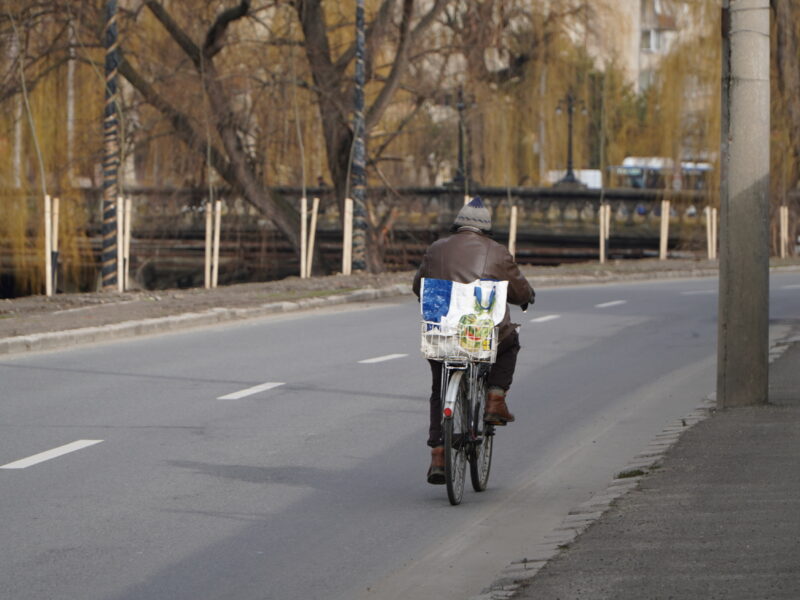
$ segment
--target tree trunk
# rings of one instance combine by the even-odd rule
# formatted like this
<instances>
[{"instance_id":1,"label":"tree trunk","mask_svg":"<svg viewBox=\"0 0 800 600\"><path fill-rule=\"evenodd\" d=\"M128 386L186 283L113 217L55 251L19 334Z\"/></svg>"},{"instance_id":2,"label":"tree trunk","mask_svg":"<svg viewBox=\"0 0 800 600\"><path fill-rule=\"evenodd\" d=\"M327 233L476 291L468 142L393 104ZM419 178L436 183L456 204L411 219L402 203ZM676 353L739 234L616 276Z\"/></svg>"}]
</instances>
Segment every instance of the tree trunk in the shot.
<instances>
[{"instance_id":1,"label":"tree trunk","mask_svg":"<svg viewBox=\"0 0 800 600\"><path fill-rule=\"evenodd\" d=\"M242 0L238 6L221 12L209 30L202 48L196 45L158 1L146 0L146 5L197 69L211 108L211 116L224 147L224 155L213 148L209 151L207 143L194 129L190 119L168 104L139 74L127 61L121 67L120 71L148 102L169 118L178 135L192 148L208 154L215 169L232 188L243 195L244 199L270 220L292 245L296 255L300 256L299 214L296 208L282 198L274 197L258 177L236 129L235 113L231 105L230 99L221 82L213 58L222 48L222 41L229 25L247 14L250 6L249 0Z\"/></svg>"},{"instance_id":2,"label":"tree trunk","mask_svg":"<svg viewBox=\"0 0 800 600\"><path fill-rule=\"evenodd\" d=\"M775 34L774 54L777 74L777 90L782 102L788 120L792 143L792 163L796 165L800 159L800 104L796 99L797 92L800 88L800 39L798 35L798 20L800 16L800 9L793 0L770 0L774 14ZM793 174L793 180L787 182L787 189L793 188L797 182L797 174Z\"/></svg>"}]
</instances>

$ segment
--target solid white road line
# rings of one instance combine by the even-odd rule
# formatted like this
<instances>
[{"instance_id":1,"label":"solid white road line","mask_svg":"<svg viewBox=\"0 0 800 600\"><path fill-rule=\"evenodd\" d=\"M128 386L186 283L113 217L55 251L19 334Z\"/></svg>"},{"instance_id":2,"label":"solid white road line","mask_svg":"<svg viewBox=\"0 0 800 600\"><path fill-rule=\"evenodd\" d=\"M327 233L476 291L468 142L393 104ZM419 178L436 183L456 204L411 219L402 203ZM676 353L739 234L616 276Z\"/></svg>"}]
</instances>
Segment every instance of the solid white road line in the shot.
<instances>
[{"instance_id":1,"label":"solid white road line","mask_svg":"<svg viewBox=\"0 0 800 600\"><path fill-rule=\"evenodd\" d=\"M785 285L780 288L784 290L800 289L800 284L791 284L789 285Z\"/></svg>"},{"instance_id":2,"label":"solid white road line","mask_svg":"<svg viewBox=\"0 0 800 600\"><path fill-rule=\"evenodd\" d=\"M282 382L268 382L259 385L222 396L217 398L219 400L234 400L239 399L278 387L286 384Z\"/></svg>"},{"instance_id":3,"label":"solid white road line","mask_svg":"<svg viewBox=\"0 0 800 600\"><path fill-rule=\"evenodd\" d=\"M716 290L696 290L692 291L687 291L681 292L681 295L688 295L686 296L695 295L713 295L719 292Z\"/></svg>"},{"instance_id":4,"label":"solid white road line","mask_svg":"<svg viewBox=\"0 0 800 600\"><path fill-rule=\"evenodd\" d=\"M79 440L56 448L1 466L0 469L23 469L42 462L53 459L58 457L102 442L104 440Z\"/></svg>"},{"instance_id":5,"label":"solid white road line","mask_svg":"<svg viewBox=\"0 0 800 600\"><path fill-rule=\"evenodd\" d=\"M532 319L531 320L532 323L541 323L558 319L562 315L554 314L550 314L552 315L547 315L540 317Z\"/></svg>"},{"instance_id":6,"label":"solid white road line","mask_svg":"<svg viewBox=\"0 0 800 600\"><path fill-rule=\"evenodd\" d=\"M359 364L370 364L382 362L396 359L401 358L408 356L407 354L389 354L391 355L386 355L359 361L358 360Z\"/></svg>"},{"instance_id":7,"label":"solid white road line","mask_svg":"<svg viewBox=\"0 0 800 600\"><path fill-rule=\"evenodd\" d=\"M604 308L621 305L625 304L628 302L625 300L614 300L616 301L612 301L595 305L596 308Z\"/></svg>"}]
</instances>

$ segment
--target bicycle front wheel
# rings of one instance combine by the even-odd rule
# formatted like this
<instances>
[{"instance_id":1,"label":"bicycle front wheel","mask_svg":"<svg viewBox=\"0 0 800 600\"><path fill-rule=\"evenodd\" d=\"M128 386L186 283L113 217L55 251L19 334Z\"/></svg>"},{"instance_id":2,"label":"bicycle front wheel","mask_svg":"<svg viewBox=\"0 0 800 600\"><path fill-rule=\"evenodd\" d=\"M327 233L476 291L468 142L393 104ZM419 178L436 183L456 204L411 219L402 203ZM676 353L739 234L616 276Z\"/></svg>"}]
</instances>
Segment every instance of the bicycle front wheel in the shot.
<instances>
[{"instance_id":1,"label":"bicycle front wheel","mask_svg":"<svg viewBox=\"0 0 800 600\"><path fill-rule=\"evenodd\" d=\"M475 404L473 419L476 440L472 446L469 457L471 482L474 490L478 492L484 491L487 486L491 466L494 432L494 426L483 421L486 402L487 389L485 377L478 377L476 393L478 400Z\"/></svg>"},{"instance_id":2,"label":"bicycle front wheel","mask_svg":"<svg viewBox=\"0 0 800 600\"><path fill-rule=\"evenodd\" d=\"M453 371L447 389L447 398L455 402L446 402L447 406L452 404L453 415L445 416L444 425L445 473L446 487L449 501L453 505L459 504L462 500L466 476L468 424L469 416L466 406L466 378L463 371Z\"/></svg>"}]
</instances>

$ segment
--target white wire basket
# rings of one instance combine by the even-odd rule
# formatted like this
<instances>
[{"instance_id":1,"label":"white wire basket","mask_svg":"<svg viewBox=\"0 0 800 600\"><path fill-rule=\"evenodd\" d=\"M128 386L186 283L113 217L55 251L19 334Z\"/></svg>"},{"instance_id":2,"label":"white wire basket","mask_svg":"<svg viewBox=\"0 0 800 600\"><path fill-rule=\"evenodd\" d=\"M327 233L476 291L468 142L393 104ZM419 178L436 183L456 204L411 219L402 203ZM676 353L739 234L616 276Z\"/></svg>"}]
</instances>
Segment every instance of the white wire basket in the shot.
<instances>
[{"instance_id":1,"label":"white wire basket","mask_svg":"<svg viewBox=\"0 0 800 600\"><path fill-rule=\"evenodd\" d=\"M474 324L466 324L460 323L454 327L447 327L438 322L422 321L421 326L421 352L427 359L442 361L466 361L495 363L499 339L497 326L478 323Z\"/></svg>"}]
</instances>

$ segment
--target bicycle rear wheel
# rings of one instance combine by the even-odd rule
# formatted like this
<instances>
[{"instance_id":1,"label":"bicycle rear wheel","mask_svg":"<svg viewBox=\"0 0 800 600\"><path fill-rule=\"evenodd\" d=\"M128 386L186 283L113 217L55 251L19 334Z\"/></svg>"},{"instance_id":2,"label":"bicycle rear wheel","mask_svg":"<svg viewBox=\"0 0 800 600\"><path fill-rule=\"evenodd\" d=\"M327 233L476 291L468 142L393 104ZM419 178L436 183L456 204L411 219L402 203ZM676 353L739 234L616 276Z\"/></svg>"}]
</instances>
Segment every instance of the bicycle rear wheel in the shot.
<instances>
[{"instance_id":1,"label":"bicycle rear wheel","mask_svg":"<svg viewBox=\"0 0 800 600\"><path fill-rule=\"evenodd\" d=\"M469 416L467 408L466 395L467 381L463 371L453 371L447 389L447 399L453 400L453 414L444 418L445 477L448 499L452 505L458 505L462 500L466 476L467 454L467 437Z\"/></svg>"},{"instance_id":2,"label":"bicycle rear wheel","mask_svg":"<svg viewBox=\"0 0 800 600\"><path fill-rule=\"evenodd\" d=\"M474 490L478 492L484 491L487 486L491 465L494 434L494 426L483 421L487 392L486 379L485 375L478 378L475 392L478 400L475 406L473 418L474 430L477 439L471 448L469 456L471 482Z\"/></svg>"}]
</instances>

